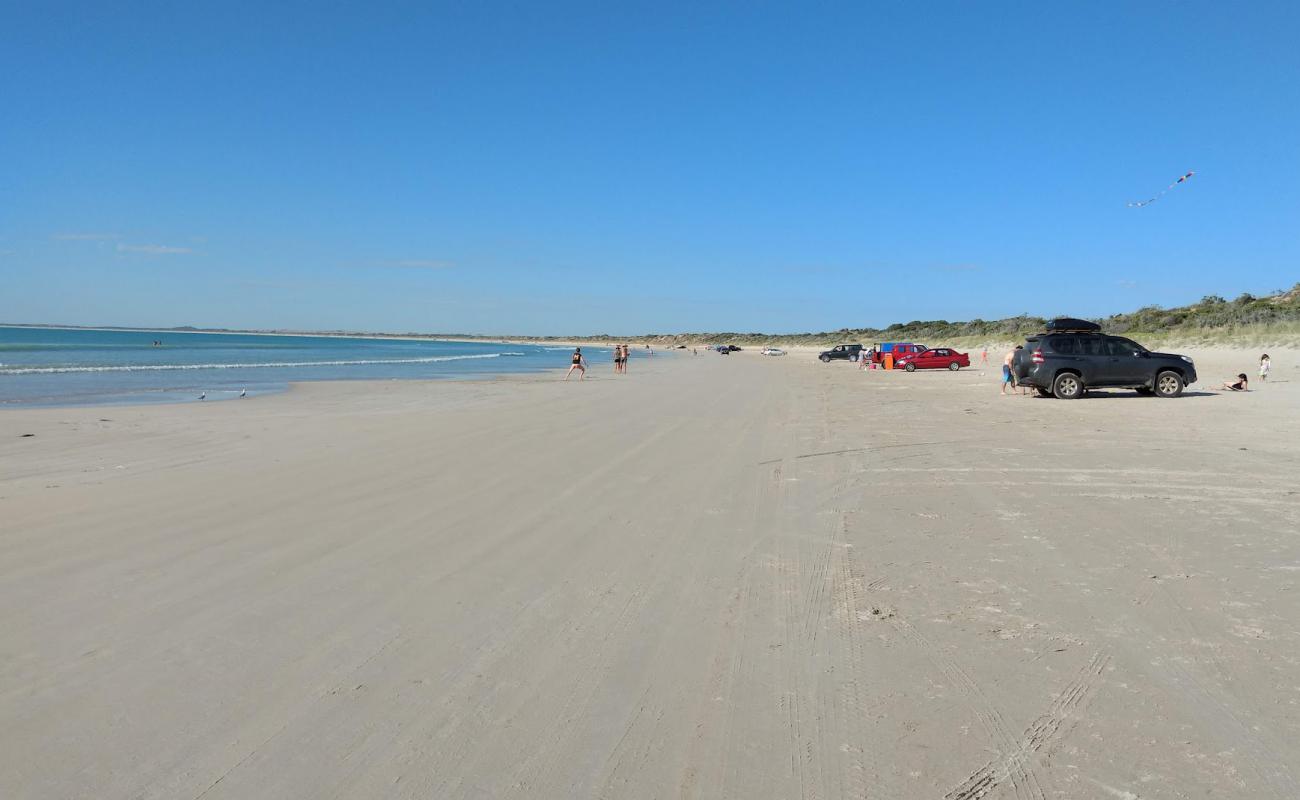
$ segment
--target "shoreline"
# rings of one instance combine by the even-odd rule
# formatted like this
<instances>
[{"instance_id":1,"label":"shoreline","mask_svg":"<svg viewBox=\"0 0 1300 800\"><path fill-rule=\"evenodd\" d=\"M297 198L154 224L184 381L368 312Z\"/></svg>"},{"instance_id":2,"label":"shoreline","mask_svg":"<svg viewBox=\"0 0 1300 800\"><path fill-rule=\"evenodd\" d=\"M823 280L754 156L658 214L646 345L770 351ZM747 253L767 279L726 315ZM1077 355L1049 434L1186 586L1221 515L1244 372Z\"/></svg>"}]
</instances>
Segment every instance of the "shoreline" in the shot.
<instances>
[{"instance_id":1,"label":"shoreline","mask_svg":"<svg viewBox=\"0 0 1300 800\"><path fill-rule=\"evenodd\" d=\"M291 382L395 380L464 380L567 368L569 345L550 343L374 337L315 336L299 337L295 334L227 334L229 341L207 332L184 331L190 336L170 336L160 332L50 328L0 328L0 363L0 408L86 406L161 405L195 401L232 399L245 390L252 394L279 393ZM577 345L587 347L588 358L599 362L605 349L599 345ZM146 347L146 340L162 336L163 347Z\"/></svg>"},{"instance_id":2,"label":"shoreline","mask_svg":"<svg viewBox=\"0 0 1300 800\"><path fill-rule=\"evenodd\" d=\"M368 386L375 388L394 383L432 386L449 383L492 384L507 382L533 383L541 376L559 376L567 370L567 364L532 371L451 375L435 377L339 378L288 381L278 390L257 392L248 396L244 401L288 395L307 387L343 387ZM1186 351L1197 364L1199 381L1189 386L1190 390L1203 390L1230 376L1201 372L1202 361L1238 363L1236 369L1254 377L1257 348L1233 347L1192 348ZM68 403L35 404L15 403L0 403L0 414L34 410L113 408L161 408L207 404L221 404L241 398L235 397L212 397L202 401L195 398L148 402ZM777 361L805 361L817 364L816 357L824 348L805 345L786 346L787 355L777 358L762 357L756 349L746 349L725 357L729 359L748 358ZM972 365L959 371L962 375L993 373L999 369L1002 355L1014 345L990 346L988 365L977 364L978 350L968 350ZM1280 376L1300 367L1300 349L1274 348L1272 352L1274 367L1274 383L1289 380ZM691 351L657 350L659 359ZM634 367L658 363L642 355L634 361ZM686 360L721 358L711 350ZM824 369L838 369L851 362L832 362ZM602 373L596 363L589 370L589 375ZM527 342L492 342L500 344L534 344ZM226 394L233 394L231 390L219 390Z\"/></svg>"}]
</instances>

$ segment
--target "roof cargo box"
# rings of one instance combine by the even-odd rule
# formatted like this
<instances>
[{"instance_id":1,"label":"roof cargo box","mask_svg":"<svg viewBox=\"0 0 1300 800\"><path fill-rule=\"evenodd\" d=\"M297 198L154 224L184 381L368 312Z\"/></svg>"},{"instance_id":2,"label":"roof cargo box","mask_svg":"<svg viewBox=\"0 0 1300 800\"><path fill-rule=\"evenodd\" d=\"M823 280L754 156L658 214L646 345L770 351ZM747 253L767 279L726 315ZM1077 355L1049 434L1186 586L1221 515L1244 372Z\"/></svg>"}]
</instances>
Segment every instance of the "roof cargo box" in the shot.
<instances>
[{"instance_id":1,"label":"roof cargo box","mask_svg":"<svg viewBox=\"0 0 1300 800\"><path fill-rule=\"evenodd\" d=\"M1101 330L1100 325L1090 321L1072 318L1058 318L1047 322L1045 326L1045 331L1054 333L1065 332L1090 332L1095 333Z\"/></svg>"}]
</instances>

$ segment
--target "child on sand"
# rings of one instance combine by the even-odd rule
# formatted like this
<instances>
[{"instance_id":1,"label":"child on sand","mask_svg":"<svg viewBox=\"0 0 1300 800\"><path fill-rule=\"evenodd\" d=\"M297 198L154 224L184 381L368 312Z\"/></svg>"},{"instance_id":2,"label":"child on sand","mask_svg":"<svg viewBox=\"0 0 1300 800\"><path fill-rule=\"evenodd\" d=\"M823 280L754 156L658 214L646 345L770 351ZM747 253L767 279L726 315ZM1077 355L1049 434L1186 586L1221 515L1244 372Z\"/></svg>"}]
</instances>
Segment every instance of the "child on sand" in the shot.
<instances>
[{"instance_id":1,"label":"child on sand","mask_svg":"<svg viewBox=\"0 0 1300 800\"><path fill-rule=\"evenodd\" d=\"M1232 381L1226 382L1222 385L1221 390L1228 391L1248 391L1248 376L1243 373L1238 373L1236 381Z\"/></svg>"},{"instance_id":2,"label":"child on sand","mask_svg":"<svg viewBox=\"0 0 1300 800\"><path fill-rule=\"evenodd\" d=\"M1266 382L1271 368L1271 360L1267 353L1261 356L1259 367L1259 377L1262 382Z\"/></svg>"}]
</instances>

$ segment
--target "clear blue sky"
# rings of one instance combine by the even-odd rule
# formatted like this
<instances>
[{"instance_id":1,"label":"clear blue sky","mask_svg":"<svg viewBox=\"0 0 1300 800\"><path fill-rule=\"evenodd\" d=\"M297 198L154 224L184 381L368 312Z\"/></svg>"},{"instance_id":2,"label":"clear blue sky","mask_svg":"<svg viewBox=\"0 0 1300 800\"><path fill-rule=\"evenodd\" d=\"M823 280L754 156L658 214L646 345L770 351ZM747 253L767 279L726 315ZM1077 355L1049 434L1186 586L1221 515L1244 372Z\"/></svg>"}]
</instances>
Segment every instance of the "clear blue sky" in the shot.
<instances>
[{"instance_id":1,"label":"clear blue sky","mask_svg":"<svg viewBox=\"0 0 1300 800\"><path fill-rule=\"evenodd\" d=\"M1018 313L1090 315L1291 286L1300 276L1300 5L1293 2L873 2L762 4L559 2L498 4L68 3L0 1L0 321L544 334L697 330L821 330L921 319L993 318ZM1127 208L1190 169L1198 175L1151 207Z\"/></svg>"}]
</instances>

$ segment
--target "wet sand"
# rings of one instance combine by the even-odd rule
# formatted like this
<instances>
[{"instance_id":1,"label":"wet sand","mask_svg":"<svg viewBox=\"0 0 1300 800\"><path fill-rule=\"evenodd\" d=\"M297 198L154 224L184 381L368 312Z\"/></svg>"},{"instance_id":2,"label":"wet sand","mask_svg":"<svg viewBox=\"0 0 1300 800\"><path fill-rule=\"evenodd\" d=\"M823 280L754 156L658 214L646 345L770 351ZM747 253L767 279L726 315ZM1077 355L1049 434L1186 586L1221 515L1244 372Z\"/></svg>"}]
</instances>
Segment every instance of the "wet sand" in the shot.
<instances>
[{"instance_id":1,"label":"wet sand","mask_svg":"<svg viewBox=\"0 0 1300 800\"><path fill-rule=\"evenodd\" d=\"M550 376L495 381L303 385L280 397L160 407L0 411L0 796L7 798L722 798L1294 798L1300 788L1300 354L1278 351L1270 384L1242 396L1204 390L1255 363L1250 353L1197 353L1202 382L1176 401L1113 392L1070 402L998 395L998 370L865 374L844 363L706 353L635 358L626 377L599 363L583 384Z\"/></svg>"}]
</instances>

